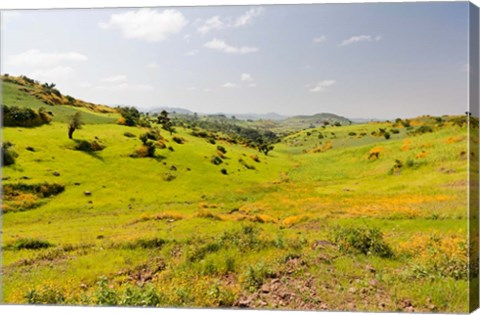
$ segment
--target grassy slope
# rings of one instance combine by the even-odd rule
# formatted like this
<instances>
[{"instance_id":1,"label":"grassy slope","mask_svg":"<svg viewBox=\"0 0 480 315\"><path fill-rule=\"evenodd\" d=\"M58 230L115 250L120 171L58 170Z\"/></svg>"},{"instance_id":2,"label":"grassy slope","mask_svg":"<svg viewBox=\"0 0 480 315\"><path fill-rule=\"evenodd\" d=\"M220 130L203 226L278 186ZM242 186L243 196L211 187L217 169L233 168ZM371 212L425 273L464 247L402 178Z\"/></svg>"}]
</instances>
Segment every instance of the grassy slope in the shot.
<instances>
[{"instance_id":1,"label":"grassy slope","mask_svg":"<svg viewBox=\"0 0 480 315\"><path fill-rule=\"evenodd\" d=\"M67 105L47 105L40 100L31 95L19 90L23 86L8 82L1 82L2 86L2 103L8 106L13 106L28 107L37 110L41 107L43 107L48 111L53 113L53 122L67 122L74 113L78 111L82 111L82 118L85 123L90 124L102 124L115 122L119 115L114 113L108 114L102 114L93 112L80 107L75 107Z\"/></svg>"},{"instance_id":2,"label":"grassy slope","mask_svg":"<svg viewBox=\"0 0 480 315\"><path fill-rule=\"evenodd\" d=\"M459 153L466 150L466 128L447 126L433 133L409 138L404 131L388 140L370 136L370 132L384 126L376 124L321 128L309 135L304 131L289 137L266 157L260 154L260 163L254 162L250 156L258 153L251 149L218 142L227 149L227 158L219 167L210 163L210 157L216 153L216 147L180 128L177 135L186 138L185 144L168 143L175 151L159 150L157 159L135 159L128 157L141 141L122 135L126 130L139 136L143 129L107 124L88 125L74 135L79 139L100 138L107 148L93 155L72 150L62 123L32 129L4 128L4 139L14 143L19 156L15 165L3 169L4 183L23 182L57 182L66 185L66 190L42 206L25 212L8 213L3 216L3 240L6 245L24 237L44 239L56 245L54 249L4 251L4 300L9 303L25 302L24 294L32 289L58 288L78 304L80 291L89 294L99 289L95 284L101 276L107 276L111 284L120 291L131 281L117 273L150 263L154 257L163 260L167 267L152 280L153 285L167 295L161 305L211 306L228 305L233 301L250 295L247 284L252 280L251 266L255 270L272 269L287 287L305 286L307 277L314 277L313 288L318 294L314 297L295 291L303 300L294 299L283 305L272 297L253 296L252 306L274 307L350 310L405 310L407 299L418 310L465 311L467 281L444 276L418 277L414 270L423 264L428 240L434 235L451 240L466 240L466 191L467 165ZM377 226L384 232L386 240L398 255L397 259L343 255L334 248L312 249L315 241L329 238L331 228L338 224L344 226ZM203 245L213 244L225 231L236 231L250 225L257 229L258 245L252 249L226 246L195 261L191 259ZM141 239L150 239L155 237L170 241L161 249L121 246ZM396 160L414 160L414 167L403 169L397 176L388 174ZM333 148L323 153L303 153L324 143L332 140ZM374 161L368 160L368 152L377 145L382 147L380 158ZM178 216L176 221L151 219L164 212ZM335 132L335 139L318 139L318 133ZM298 261L306 263L296 266L293 275L284 270ZM347 135L351 132L367 132L368 136L360 138ZM257 169L249 170L238 162L240 158ZM165 181L165 174L173 174L177 179ZM374 266L375 274L366 271L367 266ZM418 251L413 257L406 256L410 250ZM33 146L37 152L26 151L26 146ZM92 191L92 196L84 196L85 190ZM211 217L198 217L202 214L211 213ZM220 174L223 167L230 175ZM374 278L379 284L371 285Z\"/></svg>"}]
</instances>

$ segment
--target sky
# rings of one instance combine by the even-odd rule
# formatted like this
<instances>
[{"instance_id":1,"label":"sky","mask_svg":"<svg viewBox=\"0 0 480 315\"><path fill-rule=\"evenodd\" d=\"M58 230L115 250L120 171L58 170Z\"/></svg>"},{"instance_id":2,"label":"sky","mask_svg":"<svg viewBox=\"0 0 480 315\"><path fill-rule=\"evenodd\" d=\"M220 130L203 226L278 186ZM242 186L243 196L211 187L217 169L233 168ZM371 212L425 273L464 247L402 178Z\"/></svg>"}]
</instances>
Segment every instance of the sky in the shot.
<instances>
[{"instance_id":1,"label":"sky","mask_svg":"<svg viewBox=\"0 0 480 315\"><path fill-rule=\"evenodd\" d=\"M61 92L91 102L109 105L127 105L141 108L178 107L201 113L264 113L273 112L284 115L311 114L329 112L352 118L391 118L424 115L463 114L468 108L468 2L436 3L339 4L136 8L2 11L1 30L1 72L13 75L26 75L41 82L54 82Z\"/></svg>"}]
</instances>

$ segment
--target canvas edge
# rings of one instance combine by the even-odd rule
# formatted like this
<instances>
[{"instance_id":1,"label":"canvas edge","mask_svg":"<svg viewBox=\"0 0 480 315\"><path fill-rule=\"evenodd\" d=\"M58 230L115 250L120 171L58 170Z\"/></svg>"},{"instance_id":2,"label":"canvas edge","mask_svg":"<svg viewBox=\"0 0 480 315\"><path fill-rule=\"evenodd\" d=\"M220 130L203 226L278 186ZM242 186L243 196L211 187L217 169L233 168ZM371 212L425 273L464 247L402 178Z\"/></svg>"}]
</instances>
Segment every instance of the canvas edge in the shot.
<instances>
[{"instance_id":1,"label":"canvas edge","mask_svg":"<svg viewBox=\"0 0 480 315\"><path fill-rule=\"evenodd\" d=\"M470 154L469 157L469 209L468 221L469 259L469 294L468 309L470 314L479 308L479 233L479 147L478 143L479 135L478 125L479 111L479 13L479 8L474 4L470 2L469 7L469 47L468 51L469 67L469 82L468 86L469 112L471 116L469 120L469 133L468 142ZM477 124L472 124L473 119L477 121Z\"/></svg>"}]
</instances>

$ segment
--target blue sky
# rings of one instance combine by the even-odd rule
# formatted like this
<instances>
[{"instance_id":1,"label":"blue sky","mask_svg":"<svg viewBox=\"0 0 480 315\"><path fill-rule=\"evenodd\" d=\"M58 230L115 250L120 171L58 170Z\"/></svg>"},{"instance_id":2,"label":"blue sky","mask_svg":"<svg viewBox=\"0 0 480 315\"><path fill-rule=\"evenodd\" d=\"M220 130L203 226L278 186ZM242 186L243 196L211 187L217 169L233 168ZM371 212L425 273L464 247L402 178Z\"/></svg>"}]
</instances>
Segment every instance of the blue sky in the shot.
<instances>
[{"instance_id":1,"label":"blue sky","mask_svg":"<svg viewBox=\"0 0 480 315\"><path fill-rule=\"evenodd\" d=\"M353 118L380 118L411 117L424 114L461 114L467 110L468 54L468 2L450 3L327 4L301 5L118 9L40 10L2 12L2 47L1 60L2 72L14 75L24 74L41 81L54 82L62 92L93 102L111 105L123 104L147 108L165 106L186 108L201 113L259 113L274 112L289 115L329 112Z\"/></svg>"}]
</instances>

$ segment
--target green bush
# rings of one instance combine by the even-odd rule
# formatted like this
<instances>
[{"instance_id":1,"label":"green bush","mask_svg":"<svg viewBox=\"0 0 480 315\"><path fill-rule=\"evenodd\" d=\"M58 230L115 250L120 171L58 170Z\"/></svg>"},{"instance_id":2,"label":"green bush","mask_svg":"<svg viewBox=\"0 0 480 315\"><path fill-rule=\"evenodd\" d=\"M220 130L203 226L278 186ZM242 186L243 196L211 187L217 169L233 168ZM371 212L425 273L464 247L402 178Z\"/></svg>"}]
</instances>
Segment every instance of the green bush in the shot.
<instances>
[{"instance_id":1,"label":"green bush","mask_svg":"<svg viewBox=\"0 0 480 315\"><path fill-rule=\"evenodd\" d=\"M265 279L274 275L273 271L262 263L259 263L253 266L249 266L246 273L244 274L242 283L244 288L249 291L253 292L259 288L264 283Z\"/></svg>"},{"instance_id":2,"label":"green bush","mask_svg":"<svg viewBox=\"0 0 480 315\"><path fill-rule=\"evenodd\" d=\"M3 109L3 118L4 126L32 127L38 126L50 123L52 119L44 109L40 108L38 112L32 109L14 106L10 106L2 105Z\"/></svg>"},{"instance_id":3,"label":"green bush","mask_svg":"<svg viewBox=\"0 0 480 315\"><path fill-rule=\"evenodd\" d=\"M10 142L4 142L2 145L1 149L2 151L2 156L3 166L7 166L11 165L15 163L15 159L19 156L18 155L13 149L13 144Z\"/></svg>"},{"instance_id":4,"label":"green bush","mask_svg":"<svg viewBox=\"0 0 480 315\"><path fill-rule=\"evenodd\" d=\"M47 241L37 239L27 238L22 238L6 246L5 249L21 250L22 249L33 249L31 250L43 249L48 248L53 246L52 244Z\"/></svg>"},{"instance_id":5,"label":"green bush","mask_svg":"<svg viewBox=\"0 0 480 315\"><path fill-rule=\"evenodd\" d=\"M90 141L84 140L76 140L75 149L76 150L86 152L91 152L100 151L104 149L106 145L101 144L99 141L95 140Z\"/></svg>"},{"instance_id":6,"label":"green bush","mask_svg":"<svg viewBox=\"0 0 480 315\"><path fill-rule=\"evenodd\" d=\"M217 148L218 151L224 154L228 153L227 152L226 149L222 146L218 145Z\"/></svg>"},{"instance_id":7,"label":"green bush","mask_svg":"<svg viewBox=\"0 0 480 315\"><path fill-rule=\"evenodd\" d=\"M338 247L341 252L349 253L371 255L387 258L393 257L393 252L387 243L383 240L383 235L379 229L375 228L351 227L342 227L338 226L331 230L331 239Z\"/></svg>"},{"instance_id":8,"label":"green bush","mask_svg":"<svg viewBox=\"0 0 480 315\"><path fill-rule=\"evenodd\" d=\"M168 242L163 239L157 238L152 238L150 239L139 239L128 243L123 245L124 248L130 249L134 249L141 248L145 249L160 248Z\"/></svg>"},{"instance_id":9,"label":"green bush","mask_svg":"<svg viewBox=\"0 0 480 315\"><path fill-rule=\"evenodd\" d=\"M136 135L130 132L125 132L123 135L126 137L131 138L135 138L136 136Z\"/></svg>"},{"instance_id":10,"label":"green bush","mask_svg":"<svg viewBox=\"0 0 480 315\"><path fill-rule=\"evenodd\" d=\"M45 286L41 288L29 290L25 295L26 303L31 304L64 304L66 299L63 290L49 286Z\"/></svg>"},{"instance_id":11,"label":"green bush","mask_svg":"<svg viewBox=\"0 0 480 315\"><path fill-rule=\"evenodd\" d=\"M171 139L175 142L179 144L183 144L185 141L185 139L181 137L175 136Z\"/></svg>"},{"instance_id":12,"label":"green bush","mask_svg":"<svg viewBox=\"0 0 480 315\"><path fill-rule=\"evenodd\" d=\"M222 159L219 157L215 155L214 155L212 156L211 157L211 163L215 165L219 165L223 163Z\"/></svg>"},{"instance_id":13,"label":"green bush","mask_svg":"<svg viewBox=\"0 0 480 315\"><path fill-rule=\"evenodd\" d=\"M428 132L429 133L433 132L433 131L432 127L431 127L427 125L422 125L424 126L421 126L414 131L415 134L423 134Z\"/></svg>"}]
</instances>

